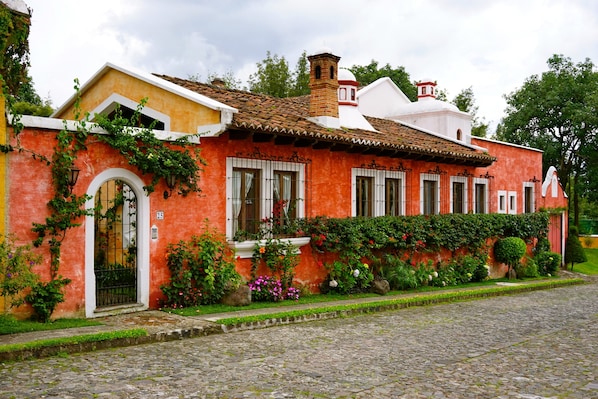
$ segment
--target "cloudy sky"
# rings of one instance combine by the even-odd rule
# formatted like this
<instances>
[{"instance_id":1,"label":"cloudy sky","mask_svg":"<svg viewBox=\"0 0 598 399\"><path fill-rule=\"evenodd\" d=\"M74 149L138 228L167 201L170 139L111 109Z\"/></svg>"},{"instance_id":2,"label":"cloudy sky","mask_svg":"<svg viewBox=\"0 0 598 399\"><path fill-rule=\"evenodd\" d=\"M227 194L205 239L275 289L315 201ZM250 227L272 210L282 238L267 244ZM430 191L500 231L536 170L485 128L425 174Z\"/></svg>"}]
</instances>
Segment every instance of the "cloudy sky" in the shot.
<instances>
[{"instance_id":1,"label":"cloudy sky","mask_svg":"<svg viewBox=\"0 0 598 399\"><path fill-rule=\"evenodd\" d=\"M372 60L395 67L404 66L412 80L434 79L451 99L462 90L471 86L479 109L478 116L493 124L499 122L506 108L503 96L520 87L527 77L547 71L546 60L555 53L562 54L577 62L589 58L598 65L598 1L588 0L303 0L24 0L33 11L30 39L31 71L37 92L57 107L73 94L73 80L87 81L104 63L109 62L184 78L197 74L203 80L210 74L234 73L244 86L249 75L256 70L256 63L264 59L267 51L285 57L293 69L303 50L309 54L327 47L341 57L340 66L367 65Z\"/></svg>"}]
</instances>

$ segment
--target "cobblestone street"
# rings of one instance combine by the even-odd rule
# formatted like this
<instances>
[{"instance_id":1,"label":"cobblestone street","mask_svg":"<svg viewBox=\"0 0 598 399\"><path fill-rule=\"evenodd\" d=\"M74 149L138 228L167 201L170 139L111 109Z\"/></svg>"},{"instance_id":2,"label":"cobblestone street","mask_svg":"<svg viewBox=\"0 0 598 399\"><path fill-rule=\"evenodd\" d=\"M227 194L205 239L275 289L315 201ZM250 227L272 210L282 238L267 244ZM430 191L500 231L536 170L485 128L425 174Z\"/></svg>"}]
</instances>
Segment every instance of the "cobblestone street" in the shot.
<instances>
[{"instance_id":1,"label":"cobblestone street","mask_svg":"<svg viewBox=\"0 0 598 399\"><path fill-rule=\"evenodd\" d=\"M598 290L596 284L582 285L460 303L439 305L226 334L53 358L1 364L0 398L306 398L565 398L598 399Z\"/></svg>"}]
</instances>

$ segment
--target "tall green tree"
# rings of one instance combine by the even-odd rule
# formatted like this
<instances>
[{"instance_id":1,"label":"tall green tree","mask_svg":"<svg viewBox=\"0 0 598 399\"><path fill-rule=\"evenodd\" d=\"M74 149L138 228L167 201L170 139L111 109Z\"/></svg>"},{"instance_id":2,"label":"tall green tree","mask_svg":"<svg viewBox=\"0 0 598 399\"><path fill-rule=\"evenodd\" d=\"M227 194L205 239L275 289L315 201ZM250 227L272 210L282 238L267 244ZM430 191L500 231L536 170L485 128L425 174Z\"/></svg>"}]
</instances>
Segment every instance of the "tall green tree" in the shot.
<instances>
[{"instance_id":1,"label":"tall green tree","mask_svg":"<svg viewBox=\"0 0 598 399\"><path fill-rule=\"evenodd\" d=\"M9 96L15 96L23 83L28 81L28 76L27 72L30 64L29 55L29 44L28 40L30 21L30 15L24 15L10 8L2 2L0 2L0 77L3 82L5 94Z\"/></svg>"},{"instance_id":2,"label":"tall green tree","mask_svg":"<svg viewBox=\"0 0 598 399\"><path fill-rule=\"evenodd\" d=\"M395 68L391 67L388 63L382 67L378 67L378 61L372 60L369 65L362 66L358 65L354 65L350 68L348 68L355 76L361 86L365 86L382 77L389 77L411 101L417 101L417 88L411 81L409 75L402 66Z\"/></svg>"},{"instance_id":3,"label":"tall green tree","mask_svg":"<svg viewBox=\"0 0 598 399\"><path fill-rule=\"evenodd\" d=\"M569 58L562 55L553 55L548 61L548 70L540 75L534 75L526 79L521 88L505 96L507 103L506 116L497 132L498 139L517 144L527 145L544 150L543 165L545 172L551 164L557 167L560 181L565 184L567 193L573 193L572 202L574 213L574 225L579 226L579 196L584 194L580 179L587 174L591 159L595 159L595 153L598 143L597 137L598 127L598 75L592 62L588 59L576 64Z\"/></svg>"},{"instance_id":4,"label":"tall green tree","mask_svg":"<svg viewBox=\"0 0 598 399\"><path fill-rule=\"evenodd\" d=\"M293 73L293 83L290 95L293 96L297 96L306 95L310 93L309 83L310 79L310 72L309 63L307 57L306 51L303 51L296 65L295 69Z\"/></svg>"},{"instance_id":5,"label":"tall green tree","mask_svg":"<svg viewBox=\"0 0 598 399\"><path fill-rule=\"evenodd\" d=\"M479 118L477 114L478 110L478 106L476 104L472 86L463 90L453 99L452 103L461 111L469 113L472 117L472 136L486 137L489 124L485 123L484 118Z\"/></svg>"},{"instance_id":6,"label":"tall green tree","mask_svg":"<svg viewBox=\"0 0 598 399\"><path fill-rule=\"evenodd\" d=\"M249 90L255 93L266 94L271 96L283 98L290 95L293 84L292 73L285 58L275 54L273 55L268 51L265 59L257 63L257 72L249 76Z\"/></svg>"}]
</instances>

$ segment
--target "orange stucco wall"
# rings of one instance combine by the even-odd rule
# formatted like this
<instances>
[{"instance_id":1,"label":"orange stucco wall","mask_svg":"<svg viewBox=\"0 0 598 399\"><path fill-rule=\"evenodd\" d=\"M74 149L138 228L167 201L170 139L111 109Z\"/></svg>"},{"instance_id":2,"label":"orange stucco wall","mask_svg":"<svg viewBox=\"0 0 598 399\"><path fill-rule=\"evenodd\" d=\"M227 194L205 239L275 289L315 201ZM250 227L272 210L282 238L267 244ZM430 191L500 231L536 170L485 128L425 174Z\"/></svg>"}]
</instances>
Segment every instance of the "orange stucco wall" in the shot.
<instances>
[{"instance_id":1,"label":"orange stucco wall","mask_svg":"<svg viewBox=\"0 0 598 399\"><path fill-rule=\"evenodd\" d=\"M224 233L226 229L226 158L252 152L259 147L259 153L274 157L288 157L295 152L299 157L311 160L306 166L306 216L351 217L351 169L376 162L379 167L396 167L401 163L403 167L411 170L407 175L407 215L419 214L420 188L420 174L436 168L442 171L441 180L442 213L449 213L449 178L463 172L476 177L487 172L494 177L490 183L491 196L495 196L497 189L517 191L519 201L523 201L522 182L541 177L541 152L491 144L486 145L490 153L500 158L491 168L465 168L461 165L448 165L346 153L333 153L328 150L318 150L288 146L276 146L272 143L254 143L242 140L230 140L226 132L221 137L201 138L201 155L207 162L200 180L201 194L184 197L175 194L165 201L162 194L166 186L159 186L150 196L150 224L159 228L159 238L150 242L150 306L156 307L161 294L160 285L167 282L169 275L165 260L167 244L188 239L202 229L205 220ZM43 222L48 213L47 203L52 195L50 168L43 163L35 160L27 153L10 153L8 171L10 188L8 196L9 218L9 230L14 233L24 242L31 242L35 237L31 230L32 222ZM68 231L63 242L60 275L74 280L66 288L66 302L59 305L54 317L84 314L85 286L85 220L81 220L82 225ZM79 195L85 193L93 179L100 173L110 168L123 168L140 175L125 159L108 146L97 142L92 142L87 151L80 153L76 163L81 172L74 190ZM326 272L322 265L322 257L314 256L309 245L301 248L301 264L296 270L296 281L314 287L326 278ZM55 144L56 131L26 128L21 135L21 145L50 157ZM46 279L49 274L49 256L46 244L38 250L44 255L45 263L38 267L38 272ZM248 279L251 267L249 259L238 260L238 270ZM496 198L490 199L490 211L496 212ZM158 220L157 211L164 212L164 220ZM472 209L473 200L470 188L469 208ZM149 182L149 176L139 176L144 182ZM542 184L538 183L536 199Z\"/></svg>"},{"instance_id":2,"label":"orange stucco wall","mask_svg":"<svg viewBox=\"0 0 598 399\"><path fill-rule=\"evenodd\" d=\"M490 205L490 212L498 212L498 191L517 192L517 213L522 213L524 206L523 182L534 183L535 201L535 210L539 210L539 199L541 191L542 178L542 152L517 146L508 145L494 141L473 138L471 143L487 149L489 153L498 159L486 170L491 177L489 183L491 188Z\"/></svg>"},{"instance_id":3,"label":"orange stucco wall","mask_svg":"<svg viewBox=\"0 0 598 399\"><path fill-rule=\"evenodd\" d=\"M80 109L91 112L112 94L122 95L137 104L143 99L147 99L146 107L153 109L170 116L170 131L194 134L198 134L198 126L203 125L220 123L220 112L201 105L161 88L140 80L132 79L127 75L117 70L111 69L91 85L85 88L85 92L81 99ZM62 119L74 119L74 105L72 105L54 117Z\"/></svg>"}]
</instances>

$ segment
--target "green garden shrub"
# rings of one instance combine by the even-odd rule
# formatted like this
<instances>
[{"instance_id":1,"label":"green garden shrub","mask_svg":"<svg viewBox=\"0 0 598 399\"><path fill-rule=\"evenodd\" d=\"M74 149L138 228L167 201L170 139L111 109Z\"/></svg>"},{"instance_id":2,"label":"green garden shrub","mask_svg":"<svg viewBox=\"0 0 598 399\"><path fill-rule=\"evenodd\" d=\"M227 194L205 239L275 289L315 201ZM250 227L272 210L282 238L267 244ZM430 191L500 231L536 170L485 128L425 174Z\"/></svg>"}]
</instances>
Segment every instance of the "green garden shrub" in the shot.
<instances>
[{"instance_id":1,"label":"green garden shrub","mask_svg":"<svg viewBox=\"0 0 598 399\"><path fill-rule=\"evenodd\" d=\"M533 278L541 276L538 270L538 266L535 260L531 258L527 258L524 262L520 262L515 266L515 270L518 278Z\"/></svg>"},{"instance_id":2,"label":"green garden shrub","mask_svg":"<svg viewBox=\"0 0 598 399\"><path fill-rule=\"evenodd\" d=\"M527 248L525 241L518 237L507 237L502 239L497 240L494 246L494 254L496 260L509 266L509 271L518 265L522 257L525 255Z\"/></svg>"},{"instance_id":3,"label":"green garden shrub","mask_svg":"<svg viewBox=\"0 0 598 399\"><path fill-rule=\"evenodd\" d=\"M538 266L538 272L542 275L556 275L561 265L562 260L562 256L560 254L553 252L541 252L536 255L535 260Z\"/></svg>"},{"instance_id":4,"label":"green garden shrub","mask_svg":"<svg viewBox=\"0 0 598 399\"><path fill-rule=\"evenodd\" d=\"M227 244L223 235L206 226L206 230L201 235L192 237L190 241L181 241L176 244L168 244L167 264L171 274L169 283L160 287L166 298L162 306L176 308L218 303L225 294L238 288L241 282L241 277L235 269L234 257Z\"/></svg>"},{"instance_id":5,"label":"green garden shrub","mask_svg":"<svg viewBox=\"0 0 598 399\"><path fill-rule=\"evenodd\" d=\"M340 261L341 260L325 265L329 272L327 281L328 287L323 287L326 292L345 294L361 292L367 292L374 278L374 276L368 264L356 260Z\"/></svg>"},{"instance_id":6,"label":"green garden shrub","mask_svg":"<svg viewBox=\"0 0 598 399\"><path fill-rule=\"evenodd\" d=\"M571 264L571 269L572 271L575 263L582 263L587 261L587 258L580 241L578 235L578 231L576 227L570 226L569 233L566 241L565 252L565 264Z\"/></svg>"},{"instance_id":7,"label":"green garden shrub","mask_svg":"<svg viewBox=\"0 0 598 399\"><path fill-rule=\"evenodd\" d=\"M391 290L407 290L417 288L420 284L416 275L416 270L409 263L402 260L398 257L390 254L384 256L380 266L380 271L381 277L388 281Z\"/></svg>"}]
</instances>

